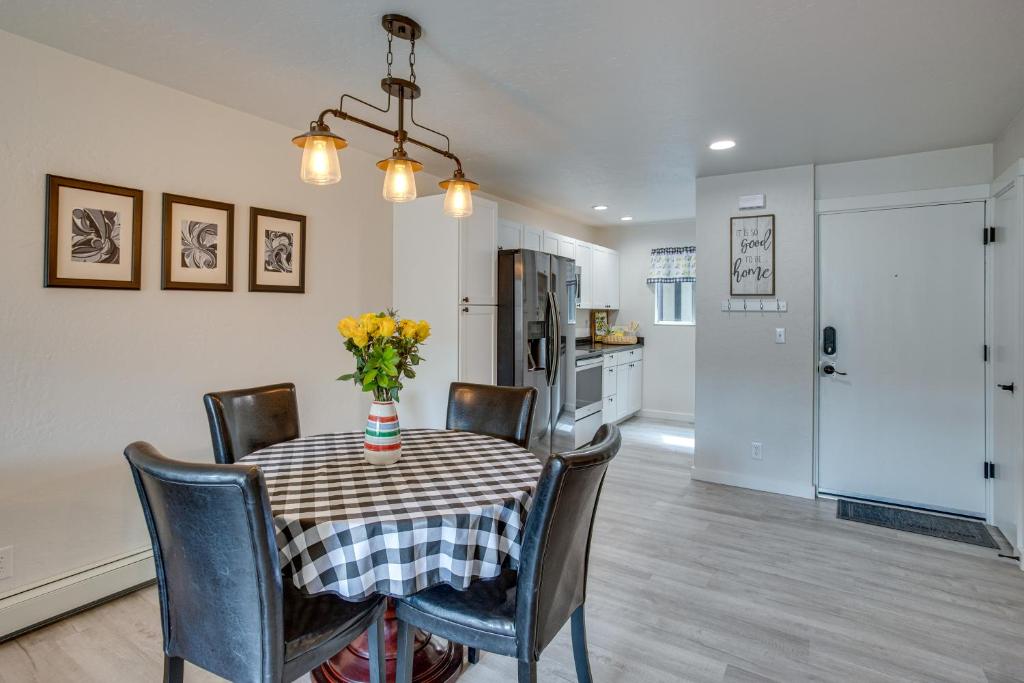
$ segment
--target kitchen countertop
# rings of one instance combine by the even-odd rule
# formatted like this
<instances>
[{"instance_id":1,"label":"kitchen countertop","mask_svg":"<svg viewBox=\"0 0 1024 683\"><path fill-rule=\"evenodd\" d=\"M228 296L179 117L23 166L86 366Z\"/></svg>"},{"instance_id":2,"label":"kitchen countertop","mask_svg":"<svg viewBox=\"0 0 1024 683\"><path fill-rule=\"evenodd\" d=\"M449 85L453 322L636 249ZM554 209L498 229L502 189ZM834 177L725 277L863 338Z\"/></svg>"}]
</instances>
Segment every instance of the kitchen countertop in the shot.
<instances>
[{"instance_id":1,"label":"kitchen countertop","mask_svg":"<svg viewBox=\"0 0 1024 683\"><path fill-rule=\"evenodd\" d=\"M641 337L636 344L606 344L589 342L584 345L576 345L575 359L579 359L591 356L595 356L644 347L643 340Z\"/></svg>"}]
</instances>

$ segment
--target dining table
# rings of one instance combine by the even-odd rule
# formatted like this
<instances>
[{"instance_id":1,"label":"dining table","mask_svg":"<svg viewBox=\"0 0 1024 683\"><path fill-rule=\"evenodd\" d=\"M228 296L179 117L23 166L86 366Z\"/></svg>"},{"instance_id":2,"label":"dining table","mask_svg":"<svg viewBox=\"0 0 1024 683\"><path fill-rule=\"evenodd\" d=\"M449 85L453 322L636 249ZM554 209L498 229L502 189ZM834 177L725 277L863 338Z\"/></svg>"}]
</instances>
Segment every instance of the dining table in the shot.
<instances>
[{"instance_id":1,"label":"dining table","mask_svg":"<svg viewBox=\"0 0 1024 683\"><path fill-rule=\"evenodd\" d=\"M331 592L349 601L362 601L376 594L389 597L385 621L385 643L388 677L394 679L398 636L392 601L442 583L464 590L475 580L497 577L504 569L518 569L524 527L542 467L536 455L508 441L468 432L412 428L402 431L402 458L388 467L369 464L363 457L363 432L328 433L289 440L254 452L239 462L260 466L266 481L283 578L308 594ZM417 683L437 683L456 680L463 670L464 649L460 644L440 641L424 631L415 632L413 679ZM311 673L317 683L361 683L369 680L369 651L366 633Z\"/></svg>"}]
</instances>

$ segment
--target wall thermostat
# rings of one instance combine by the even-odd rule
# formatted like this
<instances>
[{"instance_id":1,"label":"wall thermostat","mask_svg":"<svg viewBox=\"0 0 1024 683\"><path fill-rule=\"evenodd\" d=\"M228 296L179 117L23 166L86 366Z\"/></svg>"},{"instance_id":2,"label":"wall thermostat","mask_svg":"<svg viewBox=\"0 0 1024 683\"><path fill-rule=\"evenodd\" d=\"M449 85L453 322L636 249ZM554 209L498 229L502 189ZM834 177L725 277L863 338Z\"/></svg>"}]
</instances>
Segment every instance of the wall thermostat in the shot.
<instances>
[{"instance_id":1,"label":"wall thermostat","mask_svg":"<svg viewBox=\"0 0 1024 683\"><path fill-rule=\"evenodd\" d=\"M739 198L738 207L740 210L761 209L765 208L766 204L766 195L762 193L763 194L755 194L740 196Z\"/></svg>"}]
</instances>

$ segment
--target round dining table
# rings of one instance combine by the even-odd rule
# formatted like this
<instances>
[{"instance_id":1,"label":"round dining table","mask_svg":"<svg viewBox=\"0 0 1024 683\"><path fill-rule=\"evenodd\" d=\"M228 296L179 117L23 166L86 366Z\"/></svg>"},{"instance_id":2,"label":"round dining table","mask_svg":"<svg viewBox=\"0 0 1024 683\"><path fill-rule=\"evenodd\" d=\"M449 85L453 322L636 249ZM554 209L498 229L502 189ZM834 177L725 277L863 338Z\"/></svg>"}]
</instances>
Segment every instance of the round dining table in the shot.
<instances>
[{"instance_id":1,"label":"round dining table","mask_svg":"<svg viewBox=\"0 0 1024 683\"><path fill-rule=\"evenodd\" d=\"M413 429L402 432L402 458L392 466L373 466L363 459L363 432L332 433L294 439L254 452L240 461L260 466L266 481L284 579L309 594L331 592L355 602L377 594L399 599L443 582L464 590L473 580L497 577L504 568L518 569L523 529L542 466L534 454L509 442L467 432ZM413 681L432 683L455 680L463 669L463 647L456 643L443 643L420 630L416 635ZM311 673L318 683L369 681L369 651L365 634ZM393 679L397 646L397 629L391 604L384 619L388 676Z\"/></svg>"}]
</instances>

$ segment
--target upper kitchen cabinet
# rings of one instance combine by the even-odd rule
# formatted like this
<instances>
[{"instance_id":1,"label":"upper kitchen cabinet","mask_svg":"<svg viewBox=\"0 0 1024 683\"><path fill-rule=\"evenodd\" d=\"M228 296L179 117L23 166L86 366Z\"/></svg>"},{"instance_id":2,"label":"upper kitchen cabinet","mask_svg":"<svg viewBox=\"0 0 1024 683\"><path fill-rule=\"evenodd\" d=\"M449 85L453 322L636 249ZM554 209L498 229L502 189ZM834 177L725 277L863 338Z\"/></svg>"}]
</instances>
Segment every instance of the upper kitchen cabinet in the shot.
<instances>
[{"instance_id":1,"label":"upper kitchen cabinet","mask_svg":"<svg viewBox=\"0 0 1024 683\"><path fill-rule=\"evenodd\" d=\"M521 248L536 251L544 251L544 234L542 230L527 225L523 225Z\"/></svg>"},{"instance_id":2,"label":"upper kitchen cabinet","mask_svg":"<svg viewBox=\"0 0 1024 683\"><path fill-rule=\"evenodd\" d=\"M499 218L497 230L497 246L498 250L512 250L522 248L523 234L524 225Z\"/></svg>"},{"instance_id":3,"label":"upper kitchen cabinet","mask_svg":"<svg viewBox=\"0 0 1024 683\"><path fill-rule=\"evenodd\" d=\"M497 204L488 200L475 198L473 214L466 219L458 219L459 227L459 303L478 305L493 305L497 304L496 279L497 260L495 254L497 247Z\"/></svg>"},{"instance_id":4,"label":"upper kitchen cabinet","mask_svg":"<svg viewBox=\"0 0 1024 683\"><path fill-rule=\"evenodd\" d=\"M578 241L575 248L576 252L575 258L576 264L580 270L580 297L578 307L584 309L593 309L593 245L585 242Z\"/></svg>"},{"instance_id":5,"label":"upper kitchen cabinet","mask_svg":"<svg viewBox=\"0 0 1024 683\"><path fill-rule=\"evenodd\" d=\"M559 247L558 235L548 231L544 231L543 234L542 251L554 255L558 255Z\"/></svg>"},{"instance_id":6,"label":"upper kitchen cabinet","mask_svg":"<svg viewBox=\"0 0 1024 683\"><path fill-rule=\"evenodd\" d=\"M597 245L593 245L593 274L590 279L592 284L592 309L619 309L619 256L616 251Z\"/></svg>"}]
</instances>

